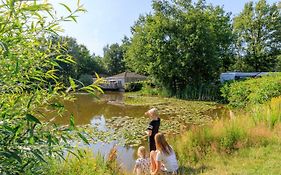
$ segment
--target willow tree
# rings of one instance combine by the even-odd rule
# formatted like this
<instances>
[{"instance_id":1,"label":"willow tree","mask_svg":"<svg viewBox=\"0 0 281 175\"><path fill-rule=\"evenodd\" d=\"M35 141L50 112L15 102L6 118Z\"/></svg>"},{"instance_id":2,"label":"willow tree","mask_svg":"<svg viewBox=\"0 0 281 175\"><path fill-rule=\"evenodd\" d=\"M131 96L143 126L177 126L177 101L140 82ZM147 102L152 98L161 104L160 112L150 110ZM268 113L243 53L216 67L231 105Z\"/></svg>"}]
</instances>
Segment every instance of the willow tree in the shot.
<instances>
[{"instance_id":1,"label":"willow tree","mask_svg":"<svg viewBox=\"0 0 281 175\"><path fill-rule=\"evenodd\" d=\"M53 99L63 95L64 85L58 81L55 73L58 66L55 60L51 59L55 56L57 60L68 62L73 62L71 56L65 56L59 52L61 46L51 42L47 44L42 44L42 39L61 31L59 24L62 21L76 21L76 14L84 10L78 1L76 9L71 9L64 4L60 4L65 7L68 13L65 17L56 17L55 12L51 4L42 1L2 0L0 4L0 87L0 174L42 174L40 166L45 160L45 156L62 156L64 149L70 146L67 142L66 136L68 131L74 128L72 121L69 128L65 130L60 130L56 126L42 120L41 119L46 117L43 112L42 108L52 106L51 110L62 107ZM75 90L75 85L70 77L72 86ZM49 49L54 47L59 48L54 51L54 49Z\"/></svg>"}]
</instances>

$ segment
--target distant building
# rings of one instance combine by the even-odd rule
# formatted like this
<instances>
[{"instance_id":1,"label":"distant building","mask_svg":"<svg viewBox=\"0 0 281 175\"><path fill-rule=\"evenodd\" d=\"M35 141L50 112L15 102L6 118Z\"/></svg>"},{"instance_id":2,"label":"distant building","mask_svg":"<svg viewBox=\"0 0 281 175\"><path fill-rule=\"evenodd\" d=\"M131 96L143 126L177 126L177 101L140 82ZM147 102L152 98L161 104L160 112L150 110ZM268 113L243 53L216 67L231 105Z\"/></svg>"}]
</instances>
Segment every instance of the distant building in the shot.
<instances>
[{"instance_id":1,"label":"distant building","mask_svg":"<svg viewBox=\"0 0 281 175\"><path fill-rule=\"evenodd\" d=\"M221 73L220 76L220 82L223 82L231 80L238 80L240 79L259 77L268 73L269 72L224 72L226 73Z\"/></svg>"},{"instance_id":2,"label":"distant building","mask_svg":"<svg viewBox=\"0 0 281 175\"><path fill-rule=\"evenodd\" d=\"M105 78L105 83L99 86L105 90L120 90L124 89L125 85L125 83L135 82L140 81L142 81L147 79L147 77L133 72L125 72L109 77Z\"/></svg>"}]
</instances>

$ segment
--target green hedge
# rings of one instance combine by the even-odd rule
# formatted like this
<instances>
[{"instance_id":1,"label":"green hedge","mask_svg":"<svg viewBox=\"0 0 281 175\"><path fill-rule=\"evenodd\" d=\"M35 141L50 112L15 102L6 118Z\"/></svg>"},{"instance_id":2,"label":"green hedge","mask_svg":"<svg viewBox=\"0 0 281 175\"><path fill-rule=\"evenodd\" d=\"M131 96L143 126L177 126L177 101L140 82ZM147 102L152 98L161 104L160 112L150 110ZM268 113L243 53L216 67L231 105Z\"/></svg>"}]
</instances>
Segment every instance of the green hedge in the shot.
<instances>
[{"instance_id":1,"label":"green hedge","mask_svg":"<svg viewBox=\"0 0 281 175\"><path fill-rule=\"evenodd\" d=\"M274 97L280 96L281 94L281 73L276 73L258 78L249 79L244 81L237 81L230 83L225 84L221 89L222 95L229 103L230 106L235 107L241 108L252 104L261 104L269 100Z\"/></svg>"}]
</instances>

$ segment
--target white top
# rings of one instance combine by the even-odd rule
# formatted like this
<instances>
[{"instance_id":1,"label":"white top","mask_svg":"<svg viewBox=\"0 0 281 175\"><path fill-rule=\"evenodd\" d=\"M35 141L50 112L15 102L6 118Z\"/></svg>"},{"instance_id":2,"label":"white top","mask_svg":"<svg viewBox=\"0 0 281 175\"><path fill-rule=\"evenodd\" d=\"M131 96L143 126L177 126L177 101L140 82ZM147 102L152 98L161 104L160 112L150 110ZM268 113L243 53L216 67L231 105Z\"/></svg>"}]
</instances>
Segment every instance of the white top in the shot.
<instances>
[{"instance_id":1,"label":"white top","mask_svg":"<svg viewBox=\"0 0 281 175\"><path fill-rule=\"evenodd\" d=\"M147 158L138 158L136 161L137 170L135 171L137 171L137 175L150 174L150 160Z\"/></svg>"},{"instance_id":2,"label":"white top","mask_svg":"<svg viewBox=\"0 0 281 175\"><path fill-rule=\"evenodd\" d=\"M172 151L170 155L166 155L163 153L159 151L157 151L156 160L157 161L161 161L163 163L165 167L167 172L173 172L177 170L178 168L178 164L175 153L172 149Z\"/></svg>"}]
</instances>

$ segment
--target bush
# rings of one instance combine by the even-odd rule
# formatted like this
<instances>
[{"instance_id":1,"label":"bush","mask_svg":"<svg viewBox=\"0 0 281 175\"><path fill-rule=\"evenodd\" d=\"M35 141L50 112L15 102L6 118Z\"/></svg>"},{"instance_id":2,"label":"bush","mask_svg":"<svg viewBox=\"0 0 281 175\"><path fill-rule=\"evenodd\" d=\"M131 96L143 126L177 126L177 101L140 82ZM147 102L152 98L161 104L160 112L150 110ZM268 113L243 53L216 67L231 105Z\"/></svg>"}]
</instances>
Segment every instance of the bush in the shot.
<instances>
[{"instance_id":1,"label":"bush","mask_svg":"<svg viewBox=\"0 0 281 175\"><path fill-rule=\"evenodd\" d=\"M91 75L87 74L82 74L79 79L79 81L83 83L84 86L88 86L92 84L93 84L93 77Z\"/></svg>"},{"instance_id":2,"label":"bush","mask_svg":"<svg viewBox=\"0 0 281 175\"><path fill-rule=\"evenodd\" d=\"M281 95L281 75L280 73L277 73L273 74L268 75L270 76L265 76L260 78L250 79L244 81L234 82L230 84L227 84L221 89L222 95L229 103L230 106L235 107L241 108L246 106L248 105L257 104L261 104L269 100L274 97L277 97Z\"/></svg>"},{"instance_id":3,"label":"bush","mask_svg":"<svg viewBox=\"0 0 281 175\"><path fill-rule=\"evenodd\" d=\"M141 90L143 86L144 82L142 81L137 81L139 82L134 82L126 83L125 86L125 91L128 92L133 92Z\"/></svg>"}]
</instances>

